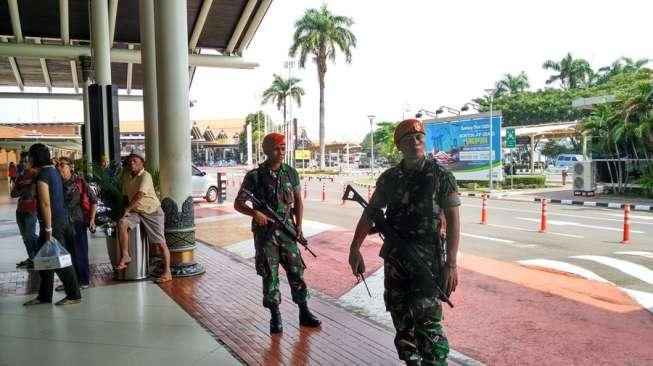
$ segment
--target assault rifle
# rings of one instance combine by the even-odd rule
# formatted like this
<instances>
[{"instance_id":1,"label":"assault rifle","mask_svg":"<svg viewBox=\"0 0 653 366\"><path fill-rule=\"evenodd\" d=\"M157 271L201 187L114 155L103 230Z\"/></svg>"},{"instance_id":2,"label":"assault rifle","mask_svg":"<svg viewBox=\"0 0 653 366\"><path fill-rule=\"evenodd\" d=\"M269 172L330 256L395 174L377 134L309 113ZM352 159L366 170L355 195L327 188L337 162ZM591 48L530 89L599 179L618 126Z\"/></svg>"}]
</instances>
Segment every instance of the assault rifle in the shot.
<instances>
[{"instance_id":1,"label":"assault rifle","mask_svg":"<svg viewBox=\"0 0 653 366\"><path fill-rule=\"evenodd\" d=\"M242 193L246 196L247 200L251 201L255 208L263 213L274 221L273 226L279 228L289 235L292 240L297 242L303 246L307 251L315 257L317 257L315 253L308 247L308 241L303 236L299 237L295 228L287 222L267 204L256 198L252 192L246 189L241 189Z\"/></svg>"},{"instance_id":2,"label":"assault rifle","mask_svg":"<svg viewBox=\"0 0 653 366\"><path fill-rule=\"evenodd\" d=\"M384 259L396 243L403 241L394 229L388 224L382 211L379 210L374 213L373 220L374 225L369 233L378 233L384 243L380 254ZM454 306L446 294L438 284L438 280L424 260L412 250L406 246L396 246L401 254L405 254L414 262L423 267L430 276L434 283L437 292L438 298L446 303L453 308ZM368 203L351 185L347 185L342 200L346 200L358 202L365 210L368 206Z\"/></svg>"}]
</instances>

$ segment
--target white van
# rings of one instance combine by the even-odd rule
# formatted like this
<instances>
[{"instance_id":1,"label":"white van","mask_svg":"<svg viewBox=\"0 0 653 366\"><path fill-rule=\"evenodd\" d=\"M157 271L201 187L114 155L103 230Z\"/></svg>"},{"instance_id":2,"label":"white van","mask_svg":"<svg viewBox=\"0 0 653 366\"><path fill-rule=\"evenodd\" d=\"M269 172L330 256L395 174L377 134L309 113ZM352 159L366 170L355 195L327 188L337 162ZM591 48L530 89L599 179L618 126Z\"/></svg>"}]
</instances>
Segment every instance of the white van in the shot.
<instances>
[{"instance_id":1,"label":"white van","mask_svg":"<svg viewBox=\"0 0 653 366\"><path fill-rule=\"evenodd\" d=\"M582 161L584 160L583 155L575 154L561 154L556 157L556 158L554 162L554 167L559 168L570 168L577 162Z\"/></svg>"}]
</instances>

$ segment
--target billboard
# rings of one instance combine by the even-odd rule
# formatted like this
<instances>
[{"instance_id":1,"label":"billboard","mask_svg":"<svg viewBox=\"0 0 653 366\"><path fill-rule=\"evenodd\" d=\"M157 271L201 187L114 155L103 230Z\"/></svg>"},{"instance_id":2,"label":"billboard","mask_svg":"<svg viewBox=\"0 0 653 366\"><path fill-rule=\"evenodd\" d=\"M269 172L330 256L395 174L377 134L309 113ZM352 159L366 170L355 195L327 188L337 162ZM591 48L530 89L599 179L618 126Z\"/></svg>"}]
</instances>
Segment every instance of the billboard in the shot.
<instances>
[{"instance_id":1,"label":"billboard","mask_svg":"<svg viewBox=\"0 0 653 366\"><path fill-rule=\"evenodd\" d=\"M481 113L479 114L429 120L424 121L426 132L426 153L429 159L433 159L454 173L457 180L489 180L490 140L490 122L489 113ZM495 111L492 117L492 142L493 180L499 181L503 180L501 148L501 111Z\"/></svg>"}]
</instances>

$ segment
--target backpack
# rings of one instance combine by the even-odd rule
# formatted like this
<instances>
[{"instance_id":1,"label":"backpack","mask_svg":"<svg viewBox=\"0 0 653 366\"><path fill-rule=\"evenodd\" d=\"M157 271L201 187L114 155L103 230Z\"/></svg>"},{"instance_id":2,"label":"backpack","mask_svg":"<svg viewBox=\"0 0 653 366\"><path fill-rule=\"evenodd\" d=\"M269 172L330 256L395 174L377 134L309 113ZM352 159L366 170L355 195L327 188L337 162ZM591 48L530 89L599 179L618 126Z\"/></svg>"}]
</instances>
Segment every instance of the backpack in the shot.
<instances>
[{"instance_id":1,"label":"backpack","mask_svg":"<svg viewBox=\"0 0 653 366\"><path fill-rule=\"evenodd\" d=\"M91 203L86 189L86 185L84 181L81 177L76 177L75 184L80 194L82 211L87 221L90 220L91 214Z\"/></svg>"}]
</instances>

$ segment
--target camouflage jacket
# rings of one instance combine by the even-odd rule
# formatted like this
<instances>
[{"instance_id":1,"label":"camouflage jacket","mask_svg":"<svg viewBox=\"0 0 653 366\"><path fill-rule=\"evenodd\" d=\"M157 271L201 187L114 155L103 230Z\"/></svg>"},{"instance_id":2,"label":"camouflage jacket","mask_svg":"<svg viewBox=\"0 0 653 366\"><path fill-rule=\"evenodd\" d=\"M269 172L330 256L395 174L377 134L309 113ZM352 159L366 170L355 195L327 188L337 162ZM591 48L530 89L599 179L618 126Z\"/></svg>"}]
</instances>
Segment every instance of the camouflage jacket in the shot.
<instances>
[{"instance_id":1,"label":"camouflage jacket","mask_svg":"<svg viewBox=\"0 0 653 366\"><path fill-rule=\"evenodd\" d=\"M292 209L294 205L294 193L301 191L300 181L299 176L296 170L287 164L282 164L279 171L275 172L270 169L268 163L264 162L259 167L248 172L245 177L242 184L242 188L249 190L258 198L266 203L281 216L290 219L292 215ZM252 221L252 230L261 228Z\"/></svg>"},{"instance_id":2,"label":"camouflage jacket","mask_svg":"<svg viewBox=\"0 0 653 366\"><path fill-rule=\"evenodd\" d=\"M365 212L366 215L371 221L375 212L386 207L386 219L402 238L408 240L427 238L437 232L440 221L439 216L442 209L461 205L457 192L457 187L454 175L433 161L422 158L413 171L403 170L403 161L398 165L387 170L378 178L375 191Z\"/></svg>"}]
</instances>

